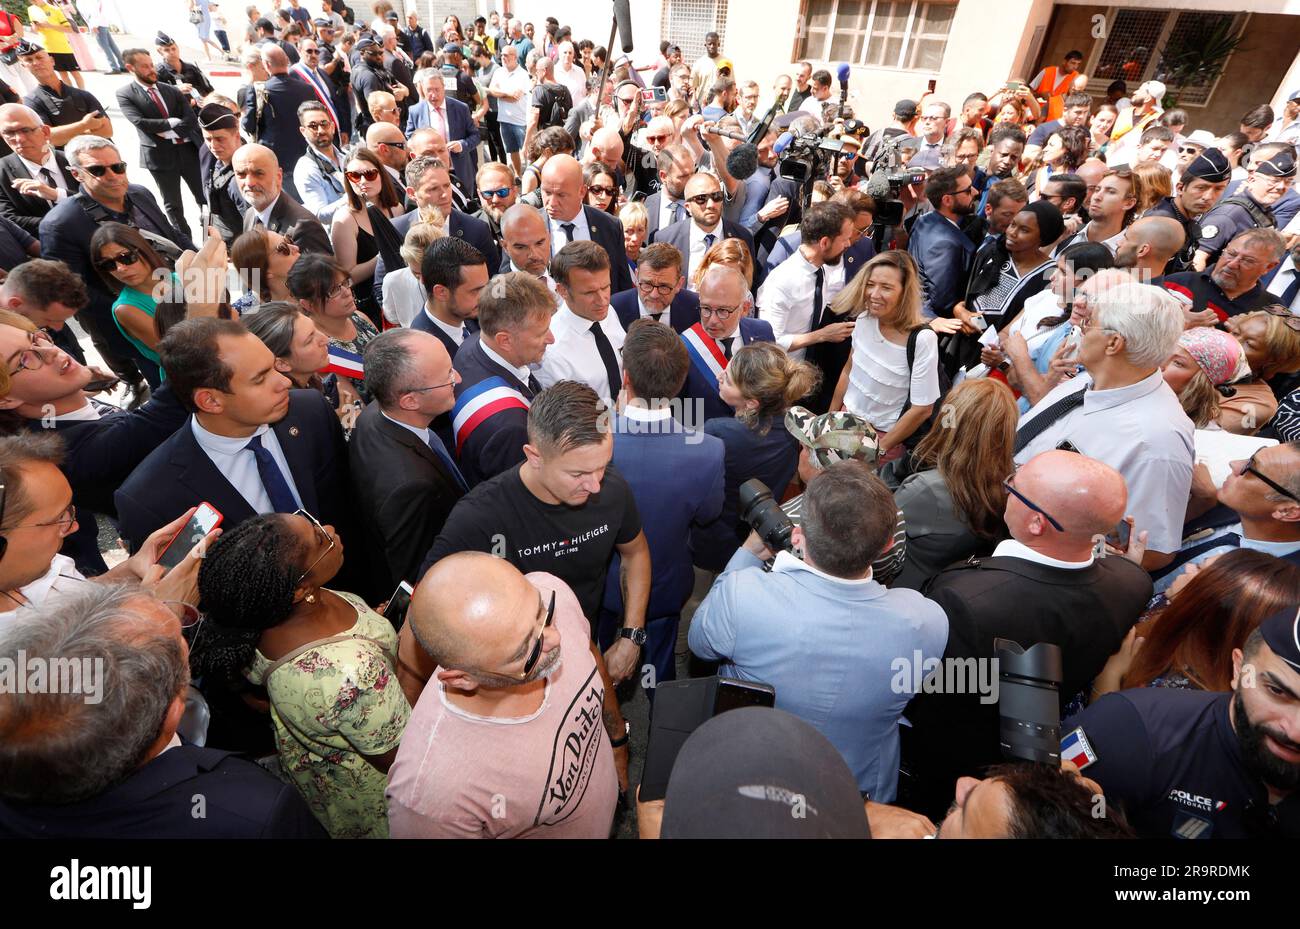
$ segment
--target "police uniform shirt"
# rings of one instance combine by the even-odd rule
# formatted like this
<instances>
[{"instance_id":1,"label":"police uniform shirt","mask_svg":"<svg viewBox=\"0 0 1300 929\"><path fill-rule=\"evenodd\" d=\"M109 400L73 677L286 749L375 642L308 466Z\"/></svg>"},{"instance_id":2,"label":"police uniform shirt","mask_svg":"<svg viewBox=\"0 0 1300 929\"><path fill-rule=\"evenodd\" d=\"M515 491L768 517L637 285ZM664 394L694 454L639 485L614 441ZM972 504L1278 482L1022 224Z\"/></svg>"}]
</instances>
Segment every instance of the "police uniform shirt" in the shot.
<instances>
[{"instance_id":1,"label":"police uniform shirt","mask_svg":"<svg viewBox=\"0 0 1300 929\"><path fill-rule=\"evenodd\" d=\"M105 112L103 107L94 95L69 83L62 83L61 94L42 84L24 98L23 102L37 112L45 123L53 127L65 126L79 121L92 112Z\"/></svg>"},{"instance_id":2,"label":"police uniform shirt","mask_svg":"<svg viewBox=\"0 0 1300 929\"><path fill-rule=\"evenodd\" d=\"M1214 262L1222 251L1235 236L1258 225L1248 209L1240 204L1221 202L1201 219L1202 235L1197 247L1201 251L1208 253L1210 263ZM1271 216L1271 210L1254 200L1245 189L1241 189L1237 195L1254 201L1258 209Z\"/></svg>"},{"instance_id":3,"label":"police uniform shirt","mask_svg":"<svg viewBox=\"0 0 1300 929\"><path fill-rule=\"evenodd\" d=\"M1190 839L1245 838L1264 833L1268 813L1266 787L1247 770L1228 712L1232 694L1155 687L1134 689L1106 695L1062 724L1063 746L1071 746L1073 732L1080 729L1096 761L1089 763L1075 753L1084 774L1101 785L1108 805L1121 806L1140 837L1169 837ZM1063 759L1073 752L1063 748Z\"/></svg>"},{"instance_id":4,"label":"police uniform shirt","mask_svg":"<svg viewBox=\"0 0 1300 929\"><path fill-rule=\"evenodd\" d=\"M175 86L180 83L190 84L198 94L200 98L205 97L213 92L213 88L206 76L196 65L182 60L179 72L173 71L169 65L164 61L157 66L158 81Z\"/></svg>"},{"instance_id":5,"label":"police uniform shirt","mask_svg":"<svg viewBox=\"0 0 1300 929\"><path fill-rule=\"evenodd\" d=\"M1165 216L1177 220L1183 227L1185 234L1184 245L1167 263L1164 269L1166 275L1192 270L1195 252L1202 237L1202 226L1199 221L1185 215L1179 210L1173 197L1164 197L1147 211L1143 216Z\"/></svg>"},{"instance_id":6,"label":"police uniform shirt","mask_svg":"<svg viewBox=\"0 0 1300 929\"><path fill-rule=\"evenodd\" d=\"M1222 323L1229 318L1253 311L1275 302L1259 282L1250 290L1231 300L1212 279L1212 271L1203 272L1188 271L1165 276L1158 283L1167 290L1191 299L1193 313L1209 309L1213 310Z\"/></svg>"}]
</instances>

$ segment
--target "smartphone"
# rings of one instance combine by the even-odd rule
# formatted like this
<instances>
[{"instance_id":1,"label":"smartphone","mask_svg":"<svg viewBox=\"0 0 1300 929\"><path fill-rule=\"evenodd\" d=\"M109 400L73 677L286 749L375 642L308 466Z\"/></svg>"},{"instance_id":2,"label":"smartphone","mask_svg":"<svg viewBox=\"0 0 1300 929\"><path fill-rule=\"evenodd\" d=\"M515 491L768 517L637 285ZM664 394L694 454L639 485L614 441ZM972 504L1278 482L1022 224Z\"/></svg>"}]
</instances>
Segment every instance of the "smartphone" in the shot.
<instances>
[{"instance_id":1,"label":"smartphone","mask_svg":"<svg viewBox=\"0 0 1300 929\"><path fill-rule=\"evenodd\" d=\"M1117 525L1106 537L1106 542L1121 551L1127 551L1130 541L1131 527L1127 519L1122 519Z\"/></svg>"},{"instance_id":2,"label":"smartphone","mask_svg":"<svg viewBox=\"0 0 1300 929\"><path fill-rule=\"evenodd\" d=\"M927 93L934 93L937 83L937 79L929 79L927 86Z\"/></svg>"},{"instance_id":3,"label":"smartphone","mask_svg":"<svg viewBox=\"0 0 1300 929\"><path fill-rule=\"evenodd\" d=\"M173 568L183 560L194 546L221 523L224 516L210 504L203 502L196 510L190 519L172 539L159 558L157 563L169 569Z\"/></svg>"},{"instance_id":4,"label":"smartphone","mask_svg":"<svg viewBox=\"0 0 1300 929\"><path fill-rule=\"evenodd\" d=\"M642 89L641 94L643 103L648 104L659 102L665 102L667 99L667 90L659 86L650 87Z\"/></svg>"},{"instance_id":5,"label":"smartphone","mask_svg":"<svg viewBox=\"0 0 1300 929\"><path fill-rule=\"evenodd\" d=\"M404 622L414 588L407 581L401 581L391 595L382 615L392 623L395 629L400 630Z\"/></svg>"},{"instance_id":6,"label":"smartphone","mask_svg":"<svg viewBox=\"0 0 1300 929\"><path fill-rule=\"evenodd\" d=\"M971 323L978 331L983 332L987 329L988 324L981 313L977 313L972 316Z\"/></svg>"},{"instance_id":7,"label":"smartphone","mask_svg":"<svg viewBox=\"0 0 1300 929\"><path fill-rule=\"evenodd\" d=\"M716 716L727 711L749 706L774 707L775 691L771 685L720 677L714 703L713 715Z\"/></svg>"},{"instance_id":8,"label":"smartphone","mask_svg":"<svg viewBox=\"0 0 1300 929\"><path fill-rule=\"evenodd\" d=\"M1065 357L1071 357L1077 355L1083 335L1082 327L1076 326L1072 326L1070 331L1065 340L1066 347Z\"/></svg>"},{"instance_id":9,"label":"smartphone","mask_svg":"<svg viewBox=\"0 0 1300 929\"><path fill-rule=\"evenodd\" d=\"M120 382L120 378L113 376L92 380L82 387L82 391L90 393L96 393L111 390Z\"/></svg>"}]
</instances>

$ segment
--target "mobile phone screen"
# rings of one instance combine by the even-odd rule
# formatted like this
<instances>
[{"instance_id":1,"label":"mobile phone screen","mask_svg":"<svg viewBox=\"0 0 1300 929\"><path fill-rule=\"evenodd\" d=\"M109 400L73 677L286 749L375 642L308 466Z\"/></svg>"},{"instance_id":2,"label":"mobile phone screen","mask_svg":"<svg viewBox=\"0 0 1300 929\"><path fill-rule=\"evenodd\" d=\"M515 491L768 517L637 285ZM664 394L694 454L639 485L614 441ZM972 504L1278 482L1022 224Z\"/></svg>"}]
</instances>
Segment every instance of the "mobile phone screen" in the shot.
<instances>
[{"instance_id":1,"label":"mobile phone screen","mask_svg":"<svg viewBox=\"0 0 1300 929\"><path fill-rule=\"evenodd\" d=\"M221 523L222 515L209 504L203 503L198 508L188 522L173 538L158 560L158 564L170 569L181 562L195 545Z\"/></svg>"},{"instance_id":2,"label":"mobile phone screen","mask_svg":"<svg viewBox=\"0 0 1300 929\"><path fill-rule=\"evenodd\" d=\"M393 625L395 629L400 629L404 621L410 602L413 589L409 583L402 581L393 592L389 599L383 614Z\"/></svg>"}]
</instances>

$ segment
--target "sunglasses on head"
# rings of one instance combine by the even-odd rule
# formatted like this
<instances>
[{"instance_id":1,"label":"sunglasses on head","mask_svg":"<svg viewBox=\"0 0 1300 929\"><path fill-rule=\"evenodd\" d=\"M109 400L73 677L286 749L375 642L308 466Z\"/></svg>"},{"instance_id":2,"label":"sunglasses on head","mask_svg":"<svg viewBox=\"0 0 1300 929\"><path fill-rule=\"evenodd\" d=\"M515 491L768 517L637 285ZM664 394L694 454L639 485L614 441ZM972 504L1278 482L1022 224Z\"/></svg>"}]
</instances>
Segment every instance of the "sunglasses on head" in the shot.
<instances>
[{"instance_id":1,"label":"sunglasses on head","mask_svg":"<svg viewBox=\"0 0 1300 929\"><path fill-rule=\"evenodd\" d=\"M1277 304L1263 307L1262 311L1272 316L1280 318L1283 323L1294 331L1300 331L1300 317L1293 313L1287 308Z\"/></svg>"},{"instance_id":2,"label":"sunglasses on head","mask_svg":"<svg viewBox=\"0 0 1300 929\"><path fill-rule=\"evenodd\" d=\"M95 263L96 268L103 273L111 273L115 267L125 268L135 264L140 260L140 254L136 249L128 248L117 256L105 257Z\"/></svg>"},{"instance_id":3,"label":"sunglasses on head","mask_svg":"<svg viewBox=\"0 0 1300 929\"><path fill-rule=\"evenodd\" d=\"M702 206L709 202L720 203L725 199L724 194L720 191L716 191L711 193L700 194L687 198L688 201L697 205Z\"/></svg>"},{"instance_id":4,"label":"sunglasses on head","mask_svg":"<svg viewBox=\"0 0 1300 929\"><path fill-rule=\"evenodd\" d=\"M127 164L124 162L119 162L107 165L91 165L79 166L80 169L97 178L102 178L110 169L117 175L125 175L127 170Z\"/></svg>"},{"instance_id":5,"label":"sunglasses on head","mask_svg":"<svg viewBox=\"0 0 1300 929\"><path fill-rule=\"evenodd\" d=\"M363 171L350 171L346 172L346 176L350 181L357 182L363 180L369 182L378 178L379 174L377 169L371 168Z\"/></svg>"}]
</instances>

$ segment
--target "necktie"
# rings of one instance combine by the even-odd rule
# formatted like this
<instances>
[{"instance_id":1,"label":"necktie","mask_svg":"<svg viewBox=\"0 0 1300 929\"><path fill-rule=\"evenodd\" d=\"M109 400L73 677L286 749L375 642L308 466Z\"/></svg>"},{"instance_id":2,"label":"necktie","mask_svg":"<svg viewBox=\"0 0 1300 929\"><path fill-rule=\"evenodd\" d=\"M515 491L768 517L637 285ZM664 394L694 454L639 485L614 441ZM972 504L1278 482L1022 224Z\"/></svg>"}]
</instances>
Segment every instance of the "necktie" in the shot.
<instances>
[{"instance_id":1,"label":"necktie","mask_svg":"<svg viewBox=\"0 0 1300 929\"><path fill-rule=\"evenodd\" d=\"M439 437L430 429L428 433L428 445L454 479L462 491L468 491L468 484L457 466Z\"/></svg>"},{"instance_id":2,"label":"necktie","mask_svg":"<svg viewBox=\"0 0 1300 929\"><path fill-rule=\"evenodd\" d=\"M670 214L674 223L683 220L683 204L679 201L675 201L670 204Z\"/></svg>"},{"instance_id":3,"label":"necktie","mask_svg":"<svg viewBox=\"0 0 1300 929\"><path fill-rule=\"evenodd\" d=\"M437 119L437 124L435 127L446 140L450 141L450 136L447 127L447 123L440 110L430 107L431 114Z\"/></svg>"},{"instance_id":4,"label":"necktie","mask_svg":"<svg viewBox=\"0 0 1300 929\"><path fill-rule=\"evenodd\" d=\"M147 92L164 118L169 116L168 112L156 88L148 87Z\"/></svg>"},{"instance_id":5,"label":"necktie","mask_svg":"<svg viewBox=\"0 0 1300 929\"><path fill-rule=\"evenodd\" d=\"M734 337L723 339L722 344L724 356L729 361L732 357Z\"/></svg>"},{"instance_id":6,"label":"necktie","mask_svg":"<svg viewBox=\"0 0 1300 929\"><path fill-rule=\"evenodd\" d=\"M534 375L530 373L527 380L527 386L532 396L534 396L542 391L540 384Z\"/></svg>"},{"instance_id":7,"label":"necktie","mask_svg":"<svg viewBox=\"0 0 1300 929\"><path fill-rule=\"evenodd\" d=\"M1298 294L1300 294L1300 268L1293 273L1291 282L1284 291L1281 298L1280 303L1287 308L1291 308Z\"/></svg>"},{"instance_id":8,"label":"necktie","mask_svg":"<svg viewBox=\"0 0 1300 929\"><path fill-rule=\"evenodd\" d=\"M706 253L713 245L716 239L716 235L710 233L703 236L703 241Z\"/></svg>"},{"instance_id":9,"label":"necktie","mask_svg":"<svg viewBox=\"0 0 1300 929\"><path fill-rule=\"evenodd\" d=\"M575 223L562 223L561 226L566 236L567 240L571 243L575 240L574 237Z\"/></svg>"},{"instance_id":10,"label":"necktie","mask_svg":"<svg viewBox=\"0 0 1300 929\"><path fill-rule=\"evenodd\" d=\"M1187 564L1194 561L1201 555L1214 549L1226 547L1240 548L1241 536L1237 533L1230 532L1193 545L1185 550L1180 550L1175 556L1174 560L1166 567L1152 576L1156 580L1177 574Z\"/></svg>"},{"instance_id":11,"label":"necktie","mask_svg":"<svg viewBox=\"0 0 1300 929\"><path fill-rule=\"evenodd\" d=\"M815 282L813 300L813 309L809 332L822 328L824 269L818 266L815 273Z\"/></svg>"},{"instance_id":12,"label":"necktie","mask_svg":"<svg viewBox=\"0 0 1300 929\"><path fill-rule=\"evenodd\" d=\"M462 342L470 337L470 333L467 326L463 324L461 330L461 338Z\"/></svg>"},{"instance_id":13,"label":"necktie","mask_svg":"<svg viewBox=\"0 0 1300 929\"><path fill-rule=\"evenodd\" d=\"M299 507L286 479L272 455L263 445L261 435L255 435L245 447L253 452L261 480L275 512L280 513L294 513Z\"/></svg>"},{"instance_id":14,"label":"necktie","mask_svg":"<svg viewBox=\"0 0 1300 929\"><path fill-rule=\"evenodd\" d=\"M1070 412L1082 405L1086 389L1076 391L1058 400L1051 405L1018 430L1014 446L1014 453L1018 454L1052 425Z\"/></svg>"},{"instance_id":15,"label":"necktie","mask_svg":"<svg viewBox=\"0 0 1300 929\"><path fill-rule=\"evenodd\" d=\"M598 322L592 324L590 328L595 340L596 346L602 362L606 370L610 391L609 396L611 400L618 397L621 387L621 378L618 361L612 345Z\"/></svg>"},{"instance_id":16,"label":"necktie","mask_svg":"<svg viewBox=\"0 0 1300 929\"><path fill-rule=\"evenodd\" d=\"M58 190L58 186L52 173L48 168L42 167L39 172L44 180L45 184Z\"/></svg>"},{"instance_id":17,"label":"necktie","mask_svg":"<svg viewBox=\"0 0 1300 929\"><path fill-rule=\"evenodd\" d=\"M654 313L648 315L654 322L658 323L662 321L663 312L658 313Z\"/></svg>"}]
</instances>

